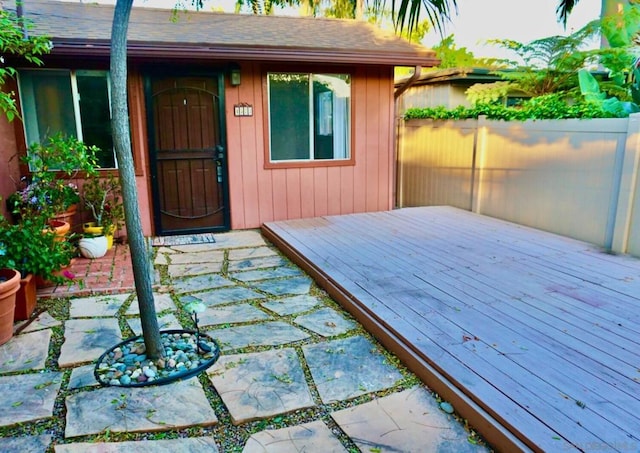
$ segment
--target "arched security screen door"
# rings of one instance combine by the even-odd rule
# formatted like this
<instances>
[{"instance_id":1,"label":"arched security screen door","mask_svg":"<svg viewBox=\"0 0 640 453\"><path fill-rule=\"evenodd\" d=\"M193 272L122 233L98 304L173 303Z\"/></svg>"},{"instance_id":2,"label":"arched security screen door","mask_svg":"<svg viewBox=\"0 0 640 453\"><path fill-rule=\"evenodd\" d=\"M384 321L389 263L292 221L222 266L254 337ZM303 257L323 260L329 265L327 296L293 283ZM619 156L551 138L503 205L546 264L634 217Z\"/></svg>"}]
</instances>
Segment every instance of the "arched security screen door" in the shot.
<instances>
[{"instance_id":1,"label":"arched security screen door","mask_svg":"<svg viewBox=\"0 0 640 453\"><path fill-rule=\"evenodd\" d=\"M150 155L156 234L161 235L219 231L229 229L229 219L226 177L226 151L224 147L223 109L220 90L224 86L221 75L191 77L179 76L152 76L147 79L147 97Z\"/></svg>"}]
</instances>

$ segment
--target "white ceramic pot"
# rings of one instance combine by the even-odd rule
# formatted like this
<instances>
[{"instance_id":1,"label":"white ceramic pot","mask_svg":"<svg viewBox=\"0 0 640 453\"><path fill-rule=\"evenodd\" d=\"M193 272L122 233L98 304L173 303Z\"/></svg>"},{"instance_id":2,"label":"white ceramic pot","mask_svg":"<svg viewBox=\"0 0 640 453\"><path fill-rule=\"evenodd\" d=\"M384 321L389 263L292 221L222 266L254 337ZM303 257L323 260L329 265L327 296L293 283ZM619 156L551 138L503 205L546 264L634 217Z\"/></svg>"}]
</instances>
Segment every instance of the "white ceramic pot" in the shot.
<instances>
[{"instance_id":1,"label":"white ceramic pot","mask_svg":"<svg viewBox=\"0 0 640 453\"><path fill-rule=\"evenodd\" d=\"M106 236L97 236L95 237L85 237L81 238L78 245L81 255L86 258L92 259L99 258L105 255L108 248L108 244Z\"/></svg>"}]
</instances>

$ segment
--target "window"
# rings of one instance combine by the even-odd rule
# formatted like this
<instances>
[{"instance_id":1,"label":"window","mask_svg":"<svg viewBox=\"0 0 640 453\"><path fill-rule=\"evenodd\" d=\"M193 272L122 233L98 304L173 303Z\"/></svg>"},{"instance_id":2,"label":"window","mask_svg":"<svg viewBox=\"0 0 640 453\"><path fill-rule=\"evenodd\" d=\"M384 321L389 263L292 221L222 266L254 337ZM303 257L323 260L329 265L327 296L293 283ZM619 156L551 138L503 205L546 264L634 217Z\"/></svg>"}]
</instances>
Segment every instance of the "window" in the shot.
<instances>
[{"instance_id":1,"label":"window","mask_svg":"<svg viewBox=\"0 0 640 453\"><path fill-rule=\"evenodd\" d=\"M270 162L350 160L351 104L351 75L343 74L273 73L268 73Z\"/></svg>"},{"instance_id":2,"label":"window","mask_svg":"<svg viewBox=\"0 0 640 453\"><path fill-rule=\"evenodd\" d=\"M108 71L22 70L19 74L20 92L27 144L40 143L49 136L59 132L69 136L74 136L88 145L94 145L101 149L97 162L101 168L116 168L111 129Z\"/></svg>"}]
</instances>

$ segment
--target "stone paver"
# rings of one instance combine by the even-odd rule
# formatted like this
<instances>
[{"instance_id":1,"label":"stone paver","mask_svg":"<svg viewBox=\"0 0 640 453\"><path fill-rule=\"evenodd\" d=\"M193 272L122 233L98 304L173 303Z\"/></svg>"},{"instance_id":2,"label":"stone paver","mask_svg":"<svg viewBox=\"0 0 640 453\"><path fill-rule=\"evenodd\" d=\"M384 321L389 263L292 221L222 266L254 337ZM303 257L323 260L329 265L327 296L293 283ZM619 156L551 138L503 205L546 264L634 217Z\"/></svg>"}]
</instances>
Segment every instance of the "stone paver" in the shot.
<instances>
[{"instance_id":1,"label":"stone paver","mask_svg":"<svg viewBox=\"0 0 640 453\"><path fill-rule=\"evenodd\" d=\"M247 303L241 303L239 304L231 305L218 308L209 308L199 315L199 323L200 327L243 322L251 322L269 319L271 317L261 310Z\"/></svg>"},{"instance_id":2,"label":"stone paver","mask_svg":"<svg viewBox=\"0 0 640 453\"><path fill-rule=\"evenodd\" d=\"M336 311L330 308L326 307L308 314L299 316L294 319L294 323L302 326L324 337L336 336L347 332L357 327L355 323L347 319Z\"/></svg>"},{"instance_id":3,"label":"stone paver","mask_svg":"<svg viewBox=\"0 0 640 453\"><path fill-rule=\"evenodd\" d=\"M197 379L194 378L162 386L153 386L138 388L109 387L87 392L81 392L65 398L67 411L65 437L67 438L100 433L106 431L119 432L160 431L183 428L193 425L209 426L217 423L217 418L208 402L201 385Z\"/></svg>"},{"instance_id":4,"label":"stone paver","mask_svg":"<svg viewBox=\"0 0 640 453\"><path fill-rule=\"evenodd\" d=\"M322 303L318 298L308 295L301 295L299 296L288 297L283 299L271 300L261 303L262 306L282 316L285 316L310 310Z\"/></svg>"},{"instance_id":5,"label":"stone paver","mask_svg":"<svg viewBox=\"0 0 640 453\"><path fill-rule=\"evenodd\" d=\"M202 292L191 295L181 297L180 301L184 304L194 301L199 301L208 306L213 306L248 300L259 299L263 299L265 296L250 289L238 286L232 286L215 290Z\"/></svg>"},{"instance_id":6,"label":"stone paver","mask_svg":"<svg viewBox=\"0 0 640 453\"><path fill-rule=\"evenodd\" d=\"M0 426L5 426L42 419L53 415L54 403L62 382L62 373L58 372L29 374L0 377L0 406L2 410L0 414Z\"/></svg>"},{"instance_id":7,"label":"stone paver","mask_svg":"<svg viewBox=\"0 0 640 453\"><path fill-rule=\"evenodd\" d=\"M69 389L75 389L87 386L95 386L99 385L94 375L94 365L84 365L86 366L77 367L72 370L68 386Z\"/></svg>"},{"instance_id":8,"label":"stone paver","mask_svg":"<svg viewBox=\"0 0 640 453\"><path fill-rule=\"evenodd\" d=\"M277 256L272 256L257 258L252 258L239 261L230 261L228 267L229 272L233 271L250 270L263 268L267 268L286 265L288 262L280 256L276 255Z\"/></svg>"},{"instance_id":9,"label":"stone paver","mask_svg":"<svg viewBox=\"0 0 640 453\"><path fill-rule=\"evenodd\" d=\"M237 249L233 249L229 250L228 254L228 258L230 261L234 261L265 257L272 256L277 256L278 254L276 251L266 246L261 247L247 248Z\"/></svg>"},{"instance_id":10,"label":"stone paver","mask_svg":"<svg viewBox=\"0 0 640 453\"><path fill-rule=\"evenodd\" d=\"M157 253L157 254L153 262L154 266L161 265L167 265L169 264L169 260L167 256L165 251L165 253Z\"/></svg>"},{"instance_id":11,"label":"stone paver","mask_svg":"<svg viewBox=\"0 0 640 453\"><path fill-rule=\"evenodd\" d=\"M43 312L31 321L22 331L22 333L26 333L58 326L62 325L62 322L54 318L47 312ZM29 322L27 321L21 321L19 325Z\"/></svg>"},{"instance_id":12,"label":"stone paver","mask_svg":"<svg viewBox=\"0 0 640 453\"><path fill-rule=\"evenodd\" d=\"M207 333L219 342L221 350L225 351L238 349L250 346L274 346L287 344L305 339L310 336L301 330L291 325L281 321L274 321L250 325L206 330Z\"/></svg>"},{"instance_id":13,"label":"stone paver","mask_svg":"<svg viewBox=\"0 0 640 453\"><path fill-rule=\"evenodd\" d=\"M4 452L8 453L12 452L19 453L45 453L52 441L52 436L48 434L41 434L43 435L20 437L0 438L0 452Z\"/></svg>"},{"instance_id":14,"label":"stone paver","mask_svg":"<svg viewBox=\"0 0 640 453\"><path fill-rule=\"evenodd\" d=\"M303 347L303 351L313 378L321 398L324 403L350 399L360 395L389 388L403 378L399 371L394 367L386 363L384 356L378 352L375 345L367 339L361 336L357 336Z\"/></svg>"},{"instance_id":15,"label":"stone paver","mask_svg":"<svg viewBox=\"0 0 640 453\"><path fill-rule=\"evenodd\" d=\"M125 301L131 294L118 294L116 295L96 296L77 299L72 299L70 303L70 317L74 318L87 317L114 317Z\"/></svg>"},{"instance_id":16,"label":"stone paver","mask_svg":"<svg viewBox=\"0 0 640 453\"><path fill-rule=\"evenodd\" d=\"M203 275L175 280L173 286L177 293L181 293L211 289L227 286L233 286L235 283L219 275L214 274L212 275Z\"/></svg>"},{"instance_id":17,"label":"stone paver","mask_svg":"<svg viewBox=\"0 0 640 453\"><path fill-rule=\"evenodd\" d=\"M208 307L199 316L200 329L218 341L223 355L206 373L231 417L224 417L225 423L241 424L260 419L285 420L288 427L255 432L243 446L240 441L229 447L236 452L346 452L341 440L345 433L364 452L482 451L469 443L463 425L439 409L432 395L422 386L401 392L397 387L404 378L369 337L361 335L359 325L334 305L310 294L313 280L264 241L257 229L215 235L216 243L155 246L154 299L161 329L180 328L177 308L196 300ZM169 431L168 438L186 432L192 437L202 427L218 424L217 403L212 405L198 379L192 378L167 385L137 388L99 387L93 373L96 358L123 340L118 322L127 322L135 333L140 333L139 307L130 286L127 294L101 295L71 299L69 309L70 318L62 323L45 312L28 324L15 324L24 330L0 348L0 426L13 426L25 436L0 439L0 452L112 453L181 452L191 453L226 451L227 445L216 445L216 435L148 441L144 433L136 441L114 442L109 433ZM39 371L45 367L53 332L64 332L58 367L73 367L66 387L66 419L54 424L55 435L32 436L41 429L32 422L54 417L56 397L60 397L64 373ZM305 424L289 426L295 419L284 415L315 406L319 401L333 405L333 419L314 417L315 410L303 411ZM388 389L389 393L370 402L354 404L353 397ZM65 444L55 441L57 435L65 435ZM166 270L168 279L160 281L161 270ZM254 346L258 352L237 352ZM351 401L347 410L339 401ZM1 373L24 373L3 377ZM221 426L221 432L233 431Z\"/></svg>"},{"instance_id":18,"label":"stone paver","mask_svg":"<svg viewBox=\"0 0 640 453\"><path fill-rule=\"evenodd\" d=\"M171 298L170 294L165 293L161 293L153 292L154 303L155 309L157 313L167 310L176 310L175 304ZM125 315L140 315L139 306L137 297L134 297L133 301L127 310Z\"/></svg>"},{"instance_id":19,"label":"stone paver","mask_svg":"<svg viewBox=\"0 0 640 453\"><path fill-rule=\"evenodd\" d=\"M210 379L229 411L234 425L265 417L269 417L309 407L314 405L302 368L295 350L291 348L278 349L258 353L222 356L214 366L208 370Z\"/></svg>"},{"instance_id":20,"label":"stone paver","mask_svg":"<svg viewBox=\"0 0 640 453\"><path fill-rule=\"evenodd\" d=\"M217 273L221 272L224 263L221 260L220 262L208 263L184 264L170 264L168 267L168 275L174 278L184 276L192 276L213 273Z\"/></svg>"},{"instance_id":21,"label":"stone paver","mask_svg":"<svg viewBox=\"0 0 640 453\"><path fill-rule=\"evenodd\" d=\"M150 452L157 453L216 453L219 451L215 442L212 438L202 437L197 438L187 438L163 440L130 441L105 443L79 443L63 445L57 445L53 448L55 453L146 453Z\"/></svg>"},{"instance_id":22,"label":"stone paver","mask_svg":"<svg viewBox=\"0 0 640 453\"><path fill-rule=\"evenodd\" d=\"M276 296L291 295L300 295L309 293L312 281L306 277L302 277L298 278L294 278L279 280L272 280L255 283L252 285L256 288L268 293Z\"/></svg>"},{"instance_id":23,"label":"stone paver","mask_svg":"<svg viewBox=\"0 0 640 453\"><path fill-rule=\"evenodd\" d=\"M58 363L60 367L67 367L95 360L107 350L119 343L122 339L118 322L115 318L98 318L94 319L71 319L65 322L65 341L62 346Z\"/></svg>"},{"instance_id":24,"label":"stone paver","mask_svg":"<svg viewBox=\"0 0 640 453\"><path fill-rule=\"evenodd\" d=\"M51 330L47 329L15 336L0 349L0 372L4 373L9 372L44 369L49 350L49 344L51 337Z\"/></svg>"},{"instance_id":25,"label":"stone paver","mask_svg":"<svg viewBox=\"0 0 640 453\"><path fill-rule=\"evenodd\" d=\"M449 415L439 409L432 395L421 386L410 389L374 400L370 402L332 413L331 416L342 429L356 444L363 451L402 452L472 452L489 451L484 447L473 445L467 441L467 434L462 425Z\"/></svg>"},{"instance_id":26,"label":"stone paver","mask_svg":"<svg viewBox=\"0 0 640 453\"><path fill-rule=\"evenodd\" d=\"M293 277L304 276L303 272L296 268L290 267L278 267L274 269L263 269L239 272L233 272L229 273L230 277L243 282L249 282L262 280L273 279L288 277Z\"/></svg>"},{"instance_id":27,"label":"stone paver","mask_svg":"<svg viewBox=\"0 0 640 453\"><path fill-rule=\"evenodd\" d=\"M165 313L157 316L158 318L158 323L160 330L183 329L183 327L173 313ZM131 318L126 320L129 326L133 331L135 335L142 335L141 318Z\"/></svg>"},{"instance_id":28,"label":"stone paver","mask_svg":"<svg viewBox=\"0 0 640 453\"><path fill-rule=\"evenodd\" d=\"M266 430L252 435L246 444L243 453L292 453L307 452L338 453L347 452L338 439L322 421L315 421L310 423L274 430Z\"/></svg>"},{"instance_id":29,"label":"stone paver","mask_svg":"<svg viewBox=\"0 0 640 453\"><path fill-rule=\"evenodd\" d=\"M182 264L207 263L222 263L224 260L224 251L206 251L204 252L197 252L177 253L169 255L168 258L172 265ZM188 248L193 246L184 246Z\"/></svg>"},{"instance_id":30,"label":"stone paver","mask_svg":"<svg viewBox=\"0 0 640 453\"><path fill-rule=\"evenodd\" d=\"M259 231L245 230L243 231L233 231L218 235L213 235L216 241L215 245L220 248L228 248L261 247L267 244Z\"/></svg>"}]
</instances>

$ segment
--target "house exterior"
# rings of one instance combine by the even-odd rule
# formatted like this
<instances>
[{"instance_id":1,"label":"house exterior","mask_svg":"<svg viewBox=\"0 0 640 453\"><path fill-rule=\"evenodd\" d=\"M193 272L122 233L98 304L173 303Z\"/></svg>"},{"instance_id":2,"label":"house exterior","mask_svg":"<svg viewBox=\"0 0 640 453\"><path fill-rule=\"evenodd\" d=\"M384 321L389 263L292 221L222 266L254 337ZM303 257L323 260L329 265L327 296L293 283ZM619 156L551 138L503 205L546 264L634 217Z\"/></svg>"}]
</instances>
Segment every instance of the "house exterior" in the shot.
<instances>
[{"instance_id":1,"label":"house exterior","mask_svg":"<svg viewBox=\"0 0 640 453\"><path fill-rule=\"evenodd\" d=\"M391 209L394 205L395 169L394 66L432 66L438 63L432 52L365 23L347 20L245 15L203 12L178 12L173 20L171 10L134 8L128 27L128 90L131 135L144 235L158 235L254 228L268 221ZM13 61L20 73L14 89L18 95L23 121L0 121L0 158L11 163L0 169L0 193L4 198L15 189L11 181L29 172L10 156L25 154L28 144L61 130L102 148L100 162L104 173L115 171L109 120L109 51L113 6L45 0L25 0L24 15L36 25L32 33L50 37L54 47L40 68Z\"/></svg>"},{"instance_id":2,"label":"house exterior","mask_svg":"<svg viewBox=\"0 0 640 453\"><path fill-rule=\"evenodd\" d=\"M403 114L408 108L431 108L441 106L450 109L460 106L471 107L472 105L465 93L472 85L479 84L493 83L503 80L495 71L484 68L449 68L436 70L423 71L420 76L398 99L398 113ZM515 90L509 93L505 101L509 104L527 98L520 92ZM402 86L407 80L397 80L397 86Z\"/></svg>"}]
</instances>

